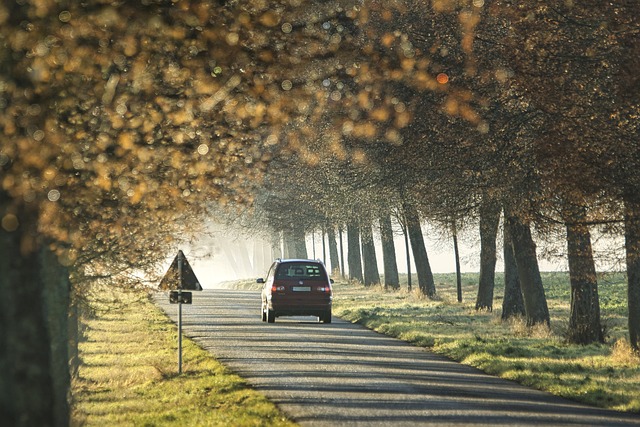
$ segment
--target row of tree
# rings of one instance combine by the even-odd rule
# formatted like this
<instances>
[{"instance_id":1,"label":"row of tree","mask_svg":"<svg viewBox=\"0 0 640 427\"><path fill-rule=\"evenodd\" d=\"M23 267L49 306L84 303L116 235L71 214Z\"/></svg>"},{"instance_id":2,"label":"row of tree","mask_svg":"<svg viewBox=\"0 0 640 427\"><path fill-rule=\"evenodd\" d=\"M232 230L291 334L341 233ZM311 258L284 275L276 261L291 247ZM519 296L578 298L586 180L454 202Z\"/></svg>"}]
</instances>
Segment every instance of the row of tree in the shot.
<instances>
[{"instance_id":1,"label":"row of tree","mask_svg":"<svg viewBox=\"0 0 640 427\"><path fill-rule=\"evenodd\" d=\"M624 234L628 280L630 342L637 351L640 344L639 220L638 211L640 151L638 143L638 79L630 70L630 64L638 64L638 7L627 2L613 2L603 11L594 3L554 5L543 2L525 6L491 1L482 5L443 1L437 14L424 2L395 2L387 7L372 8L368 17L372 26L359 49L379 58L380 69L369 71L369 79L350 79L352 87L366 88L370 96L362 96L370 115L352 112L347 120L333 110L326 111L327 121L338 120L342 125L341 144L331 152L325 148L336 139L332 125L318 128L313 140L317 149L309 148L301 155L271 165L260 209L266 211L269 223L278 231L294 224L297 229L333 229L340 223L347 227L352 277L365 281L359 263L361 249L366 277L371 224L388 221L390 210L399 211L410 235L421 291L434 297L435 289L419 225L422 218L452 233L472 224L479 227L481 246L480 275L477 309L492 309L497 234L500 217L504 216L506 294L504 314L518 313L520 300L529 325L550 322L531 229L534 225L542 235L565 228L571 284L570 341L585 343L603 340L590 228L602 224L614 235ZM407 126L398 125L407 112L412 117ZM366 128L387 129L382 135ZM424 60L422 52L435 54ZM411 67L416 73L402 73Z\"/></svg>"},{"instance_id":2,"label":"row of tree","mask_svg":"<svg viewBox=\"0 0 640 427\"><path fill-rule=\"evenodd\" d=\"M0 293L0 417L11 425L68 425L70 359L74 359L75 309L96 282L135 282L132 272L150 270L170 253L176 241L215 205L245 206L253 201L268 214L270 225L297 235L320 225L345 224L363 237L362 253L370 251L369 226L393 208L403 213L410 238L418 243L419 221L426 219L452 232L477 219L490 260L490 244L499 212L503 211L529 321L547 323L530 225L563 224L567 230L575 301L595 301L595 277L590 274L589 225L604 222L624 228L629 282L629 327L632 346L637 349L640 331L640 222L638 128L638 2L538 2L523 5L501 0L378 1L146 0L141 2L20 0L0 3ZM419 262L420 287L428 296L436 293L426 263ZM425 259L424 248L413 244L415 259ZM294 222L281 213L296 212ZM483 278L493 270L483 264Z\"/></svg>"},{"instance_id":3,"label":"row of tree","mask_svg":"<svg viewBox=\"0 0 640 427\"><path fill-rule=\"evenodd\" d=\"M276 17L267 4L222 5L216 1L175 1L153 0L140 2L13 0L0 3L0 292L5 296L0 303L0 418L9 426L69 426L71 376L77 373L78 313L97 283L126 287L142 284L139 275L152 274L174 249L178 240L197 230L210 204L248 203L266 165L278 147L277 130L291 115L281 83L266 72L276 45L263 50L247 33L262 33L262 42L269 41Z\"/></svg>"}]
</instances>

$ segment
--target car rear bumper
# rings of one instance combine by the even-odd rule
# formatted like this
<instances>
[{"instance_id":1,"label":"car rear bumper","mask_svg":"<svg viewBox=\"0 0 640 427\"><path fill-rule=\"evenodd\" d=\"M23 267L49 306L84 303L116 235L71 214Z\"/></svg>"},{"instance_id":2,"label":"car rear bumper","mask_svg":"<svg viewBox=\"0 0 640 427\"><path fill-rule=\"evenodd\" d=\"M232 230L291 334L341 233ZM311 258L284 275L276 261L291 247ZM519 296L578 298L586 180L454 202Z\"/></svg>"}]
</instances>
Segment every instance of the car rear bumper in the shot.
<instances>
[{"instance_id":1,"label":"car rear bumper","mask_svg":"<svg viewBox=\"0 0 640 427\"><path fill-rule=\"evenodd\" d=\"M268 307L275 312L276 316L324 316L329 309L330 311L332 307L332 303L307 305L297 305L295 306L288 304L283 305L271 302Z\"/></svg>"}]
</instances>

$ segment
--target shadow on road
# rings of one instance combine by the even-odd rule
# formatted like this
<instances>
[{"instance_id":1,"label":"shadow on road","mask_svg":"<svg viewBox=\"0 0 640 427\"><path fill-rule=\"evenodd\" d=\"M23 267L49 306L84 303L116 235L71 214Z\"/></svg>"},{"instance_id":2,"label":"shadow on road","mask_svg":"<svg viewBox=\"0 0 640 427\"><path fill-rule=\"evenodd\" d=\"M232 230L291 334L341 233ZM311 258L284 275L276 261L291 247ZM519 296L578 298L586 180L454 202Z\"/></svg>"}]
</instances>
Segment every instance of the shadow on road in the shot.
<instances>
[{"instance_id":1,"label":"shadow on road","mask_svg":"<svg viewBox=\"0 0 640 427\"><path fill-rule=\"evenodd\" d=\"M260 318L259 291L207 290L194 295L193 305L183 310L183 327L186 334L212 353L219 360L242 376L300 424L312 426L365 425L468 425L639 426L639 415L619 413L588 407L485 374L471 367L451 361L428 351L335 318L332 324L317 323L306 318L278 318L275 324L263 323ZM157 302L175 319L176 310L160 297Z\"/></svg>"}]
</instances>

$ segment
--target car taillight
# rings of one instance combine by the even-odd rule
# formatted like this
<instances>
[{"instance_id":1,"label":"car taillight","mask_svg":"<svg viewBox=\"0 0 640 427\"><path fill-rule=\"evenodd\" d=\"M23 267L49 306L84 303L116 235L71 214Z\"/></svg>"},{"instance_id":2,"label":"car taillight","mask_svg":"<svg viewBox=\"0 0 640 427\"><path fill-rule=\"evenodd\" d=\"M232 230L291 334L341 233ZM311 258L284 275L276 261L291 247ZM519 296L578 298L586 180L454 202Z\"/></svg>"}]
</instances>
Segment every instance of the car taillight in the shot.
<instances>
[{"instance_id":1,"label":"car taillight","mask_svg":"<svg viewBox=\"0 0 640 427\"><path fill-rule=\"evenodd\" d=\"M331 292L331 287L327 286L323 286L325 287L320 287L316 288L317 290L317 291L329 293Z\"/></svg>"},{"instance_id":2,"label":"car taillight","mask_svg":"<svg viewBox=\"0 0 640 427\"><path fill-rule=\"evenodd\" d=\"M272 292L281 292L285 291L285 286L279 286L273 285L271 289Z\"/></svg>"}]
</instances>

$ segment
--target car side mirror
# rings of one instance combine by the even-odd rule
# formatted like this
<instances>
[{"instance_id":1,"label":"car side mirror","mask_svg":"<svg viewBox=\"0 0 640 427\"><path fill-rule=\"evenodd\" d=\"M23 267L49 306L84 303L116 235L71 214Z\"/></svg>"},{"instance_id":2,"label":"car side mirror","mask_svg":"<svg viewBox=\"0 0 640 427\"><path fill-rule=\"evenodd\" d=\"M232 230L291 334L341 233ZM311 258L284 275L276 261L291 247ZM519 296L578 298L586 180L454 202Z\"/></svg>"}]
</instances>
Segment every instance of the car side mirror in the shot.
<instances>
[{"instance_id":1,"label":"car side mirror","mask_svg":"<svg viewBox=\"0 0 640 427\"><path fill-rule=\"evenodd\" d=\"M263 284L265 283L264 279L262 278L258 278L256 281L256 283Z\"/></svg>"},{"instance_id":2,"label":"car side mirror","mask_svg":"<svg viewBox=\"0 0 640 427\"><path fill-rule=\"evenodd\" d=\"M334 282L334 280L332 279L330 279L330 283L333 284Z\"/></svg>"}]
</instances>

